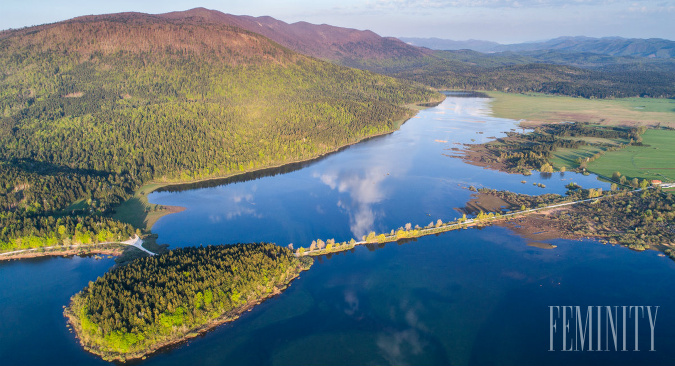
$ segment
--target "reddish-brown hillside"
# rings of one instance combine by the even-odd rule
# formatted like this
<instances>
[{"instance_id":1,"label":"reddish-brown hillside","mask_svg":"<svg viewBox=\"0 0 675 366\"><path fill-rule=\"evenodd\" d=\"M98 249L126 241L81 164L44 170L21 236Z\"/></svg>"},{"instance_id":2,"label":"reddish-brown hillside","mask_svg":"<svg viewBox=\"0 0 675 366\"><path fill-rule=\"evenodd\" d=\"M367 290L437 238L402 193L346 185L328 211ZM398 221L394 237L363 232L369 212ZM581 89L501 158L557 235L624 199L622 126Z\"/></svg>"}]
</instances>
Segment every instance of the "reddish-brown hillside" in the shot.
<instances>
[{"instance_id":1,"label":"reddish-brown hillside","mask_svg":"<svg viewBox=\"0 0 675 366\"><path fill-rule=\"evenodd\" d=\"M317 25L304 22L289 24L268 16L259 17L245 16L238 16L201 8L196 8L186 11L167 13L158 16L168 19L191 19L222 24L233 25L263 35L280 44L301 53L326 60L348 63L353 60L414 58L428 55L432 51L409 45L395 38L387 37L382 37L369 30L364 31L327 25Z\"/></svg>"},{"instance_id":2,"label":"reddish-brown hillside","mask_svg":"<svg viewBox=\"0 0 675 366\"><path fill-rule=\"evenodd\" d=\"M78 17L67 21L23 29L0 32L0 46L5 49L28 49L39 52L77 53L85 57L123 53L151 55L155 52L170 52L182 55L216 56L220 60L234 64L264 59L270 61L284 63L302 57L258 34L224 23L205 22L203 19L195 18L172 19L174 18L138 13L119 13L113 14Z\"/></svg>"}]
</instances>

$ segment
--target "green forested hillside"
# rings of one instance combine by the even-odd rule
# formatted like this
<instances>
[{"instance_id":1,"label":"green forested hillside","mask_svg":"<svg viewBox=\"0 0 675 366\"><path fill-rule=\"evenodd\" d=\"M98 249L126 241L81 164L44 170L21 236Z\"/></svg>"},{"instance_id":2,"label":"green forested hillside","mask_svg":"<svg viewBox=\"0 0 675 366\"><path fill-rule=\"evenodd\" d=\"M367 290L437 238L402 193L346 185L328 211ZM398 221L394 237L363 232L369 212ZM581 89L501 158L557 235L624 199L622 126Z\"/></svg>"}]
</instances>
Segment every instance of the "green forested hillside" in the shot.
<instances>
[{"instance_id":1,"label":"green forested hillside","mask_svg":"<svg viewBox=\"0 0 675 366\"><path fill-rule=\"evenodd\" d=\"M520 93L533 92L589 98L613 98L636 97L669 98L675 97L675 62L671 59L651 59L635 57L620 57L603 55L554 52L555 51L509 52L486 54L468 50L457 51L435 51L429 55L383 59L355 59L345 65L355 67L421 83L440 89L487 90Z\"/></svg>"},{"instance_id":2,"label":"green forested hillside","mask_svg":"<svg viewBox=\"0 0 675 366\"><path fill-rule=\"evenodd\" d=\"M391 130L413 113L404 104L440 100L441 96L425 88L368 72L344 68L297 54L258 35L234 27L132 13L80 18L61 23L0 33L0 228L0 250L38 246L72 239L77 235L96 241L99 230L112 220L102 218L143 183L152 180L188 180L218 176L318 155L367 136ZM66 217L81 225L57 232L51 221ZM125 239L133 229L122 223L110 222L119 239ZM70 205L78 199L83 203L74 207Z\"/></svg>"},{"instance_id":3,"label":"green forested hillside","mask_svg":"<svg viewBox=\"0 0 675 366\"><path fill-rule=\"evenodd\" d=\"M675 75L672 71L674 62L624 62L618 58L595 62L581 55L567 58L543 55L535 57L523 54L486 55L470 51L438 51L431 57L410 61L376 65L367 68L404 79L415 81L441 89L490 90L521 93L533 92L589 98L613 98L636 97L667 98L675 97Z\"/></svg>"},{"instance_id":4,"label":"green forested hillside","mask_svg":"<svg viewBox=\"0 0 675 366\"><path fill-rule=\"evenodd\" d=\"M248 306L277 293L302 271L308 269L312 262L309 258L297 259L289 249L270 244L261 243L221 246L191 247L176 249L162 255L144 258L112 271L92 282L81 292L74 296L65 312L73 325L83 346L90 351L107 359L138 358L161 347L181 340L190 333L213 326L219 321L233 319Z\"/></svg>"}]
</instances>

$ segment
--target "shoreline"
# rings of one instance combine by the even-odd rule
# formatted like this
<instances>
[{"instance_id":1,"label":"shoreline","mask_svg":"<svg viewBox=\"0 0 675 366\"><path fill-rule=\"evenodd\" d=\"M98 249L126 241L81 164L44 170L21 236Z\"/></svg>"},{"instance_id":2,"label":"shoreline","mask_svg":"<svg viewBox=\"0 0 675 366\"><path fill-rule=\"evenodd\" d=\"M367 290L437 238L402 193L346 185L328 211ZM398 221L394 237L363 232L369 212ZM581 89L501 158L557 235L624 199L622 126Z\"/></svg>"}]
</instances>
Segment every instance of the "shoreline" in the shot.
<instances>
[{"instance_id":1,"label":"shoreline","mask_svg":"<svg viewBox=\"0 0 675 366\"><path fill-rule=\"evenodd\" d=\"M92 347L83 343L79 335L82 331L79 319L72 308L73 304L72 298L70 304L64 310L63 314L67 319L67 325L73 328L75 337L82 348L86 351L100 357L106 361L126 362L145 359L149 356L175 346L179 345L208 332L223 324L237 320L244 313L250 311L256 306L270 299L283 293L300 274L307 269L302 269L281 286L276 286L274 291L260 298L249 301L245 304L239 307L221 315L217 318L195 328L190 329L181 334L163 341L152 346L145 350L136 352L123 356L117 355L113 356L98 351Z\"/></svg>"},{"instance_id":2,"label":"shoreline","mask_svg":"<svg viewBox=\"0 0 675 366\"><path fill-rule=\"evenodd\" d=\"M151 181L138 188L131 197L117 206L116 210L131 200L140 200L143 211L137 208L129 210L133 212L124 215L142 215L148 213L153 213L151 217L146 216L144 222L148 221L141 227L137 227L147 234L151 234L153 225L164 216L185 211L187 207L177 206L161 205L150 203L148 199L149 194L159 189L172 186L178 187L193 184L230 179L248 174L278 169L296 164L307 164L327 157L359 143L390 134L399 130L401 126L417 115L419 111L437 106L445 100L446 96L440 92L444 99L427 102L423 102L403 105L411 111L412 115L397 122L395 128L389 131L363 137L353 142L333 148L329 151L304 159L299 159L253 169L220 176L188 181ZM67 256L79 254L79 249L39 252L39 248L31 248L29 254L4 255L0 252L0 261L18 259L23 259L56 256ZM120 255L127 249L123 247L109 254L107 250L91 250L90 254ZM137 226L128 218L114 217L118 214L114 214L109 217ZM150 212L144 210L154 206L164 206L162 210Z\"/></svg>"},{"instance_id":3,"label":"shoreline","mask_svg":"<svg viewBox=\"0 0 675 366\"><path fill-rule=\"evenodd\" d=\"M633 250L642 251L599 232L587 231L583 233L571 232L563 228L561 224L551 219L558 211L579 212L578 204L625 197L624 193L615 193L592 198L588 198L572 201L562 200L543 206L522 209L502 214L493 212L484 212L483 209L490 209L493 204L509 203L496 196L477 195L461 210L465 214L477 209L481 210L475 218L461 218L454 221L446 222L438 221L437 225L405 229L400 229L393 234L383 233L378 235L373 232L365 240L332 244L327 248L310 250L300 246L295 252L296 257L325 255L344 252L350 250L359 245L382 244L393 242L403 242L431 235L437 235L450 231L495 225L507 228L532 243L555 239L565 239L576 240L591 239L603 244L616 244L627 247ZM654 249L661 252L673 247L675 243L650 245L645 248ZM643 189L633 191L627 192L628 196Z\"/></svg>"},{"instance_id":4,"label":"shoreline","mask_svg":"<svg viewBox=\"0 0 675 366\"><path fill-rule=\"evenodd\" d=\"M442 100L404 106L414 112L412 115L397 122L395 128L391 130L363 137L357 140L344 145L339 146L315 156L285 162L256 168L252 170L248 170L219 176L187 181L151 181L138 188L131 199L137 198L145 201L149 205L157 205L149 202L148 195L158 190L169 187L179 187L189 185L236 178L249 174L261 173L270 170L280 169L286 166L291 166L297 164L308 164L327 157L333 154L338 153L354 145L376 138L391 134L399 130L401 126L416 116L420 111L437 106L443 102L446 98L445 93ZM168 208L168 209L157 212L150 225L145 228L146 232L151 232L152 228L157 221L163 217L171 214L184 211L187 208L180 206L163 206Z\"/></svg>"},{"instance_id":5,"label":"shoreline","mask_svg":"<svg viewBox=\"0 0 675 366\"><path fill-rule=\"evenodd\" d=\"M94 246L105 245L115 245L113 244L95 244L91 245L62 248L50 249L40 252L40 248L36 248L28 249L19 253L14 254L0 253L0 262L5 261L46 257L54 257L58 256L67 257L77 255L104 255L119 256L127 249L128 245L121 244L116 248L97 248Z\"/></svg>"}]
</instances>

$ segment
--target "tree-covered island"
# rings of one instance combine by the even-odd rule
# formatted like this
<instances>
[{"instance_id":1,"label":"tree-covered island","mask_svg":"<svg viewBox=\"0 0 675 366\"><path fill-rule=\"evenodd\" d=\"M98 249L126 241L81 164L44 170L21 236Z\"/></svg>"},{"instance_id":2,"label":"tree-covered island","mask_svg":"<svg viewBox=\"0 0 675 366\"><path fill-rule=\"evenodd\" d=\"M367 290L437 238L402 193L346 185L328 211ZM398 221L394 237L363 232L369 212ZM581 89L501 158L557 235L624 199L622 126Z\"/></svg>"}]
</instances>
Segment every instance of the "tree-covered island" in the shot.
<instances>
[{"instance_id":1,"label":"tree-covered island","mask_svg":"<svg viewBox=\"0 0 675 366\"><path fill-rule=\"evenodd\" d=\"M64 313L75 330L80 342L85 349L108 360L127 360L141 358L161 348L193 337L222 323L234 320L242 313L265 299L280 293L301 272L312 265L311 258L296 258L289 249L267 243L178 248L164 254L139 259L109 272L91 283L81 292L73 296Z\"/></svg>"}]
</instances>

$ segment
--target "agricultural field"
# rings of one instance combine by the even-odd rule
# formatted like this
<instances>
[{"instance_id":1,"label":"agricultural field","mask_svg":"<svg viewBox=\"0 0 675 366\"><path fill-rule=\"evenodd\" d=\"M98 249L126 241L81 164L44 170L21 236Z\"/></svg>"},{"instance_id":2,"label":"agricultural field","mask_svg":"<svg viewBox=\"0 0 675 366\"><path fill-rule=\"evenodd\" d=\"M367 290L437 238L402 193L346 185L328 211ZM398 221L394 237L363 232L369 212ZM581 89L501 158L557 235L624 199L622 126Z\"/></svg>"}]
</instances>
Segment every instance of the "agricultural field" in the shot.
<instances>
[{"instance_id":1,"label":"agricultural field","mask_svg":"<svg viewBox=\"0 0 675 366\"><path fill-rule=\"evenodd\" d=\"M576 148L560 148L553 152L550 160L553 167L559 170L560 168L573 169L579 166L579 159L584 160L592 157L598 153L606 151L606 147L595 145L586 145ZM575 137L574 140L583 140L589 143L602 143L617 146L623 145L630 142L627 140L618 138L614 139L587 137Z\"/></svg>"},{"instance_id":2,"label":"agricultural field","mask_svg":"<svg viewBox=\"0 0 675 366\"><path fill-rule=\"evenodd\" d=\"M492 109L495 117L523 120L523 126L530 126L545 123L569 121L578 122L588 122L609 125L642 125L655 126L659 124L663 126L675 127L675 99L636 98L604 99L589 99L531 93L527 94L520 94L497 92L486 92L492 98Z\"/></svg>"},{"instance_id":3,"label":"agricultural field","mask_svg":"<svg viewBox=\"0 0 675 366\"><path fill-rule=\"evenodd\" d=\"M592 162L588 166L588 170L597 174L611 177L614 172L618 171L623 175L631 178L636 177L641 179L645 178L649 180L656 179L666 182L675 182L675 131L671 130L661 130L649 129L643 135L643 146L630 146L618 151L607 152L604 156Z\"/></svg>"}]
</instances>

